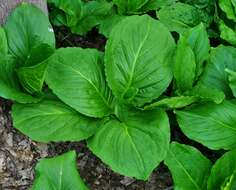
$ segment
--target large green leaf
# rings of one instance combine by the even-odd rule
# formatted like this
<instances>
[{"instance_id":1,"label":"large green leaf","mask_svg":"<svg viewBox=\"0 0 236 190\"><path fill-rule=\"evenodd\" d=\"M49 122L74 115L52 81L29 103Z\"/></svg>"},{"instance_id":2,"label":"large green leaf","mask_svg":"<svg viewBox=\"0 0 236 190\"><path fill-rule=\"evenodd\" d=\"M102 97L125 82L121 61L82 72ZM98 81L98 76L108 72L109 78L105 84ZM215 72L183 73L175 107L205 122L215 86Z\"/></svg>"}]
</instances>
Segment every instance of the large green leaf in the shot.
<instances>
[{"instance_id":1,"label":"large green leaf","mask_svg":"<svg viewBox=\"0 0 236 190\"><path fill-rule=\"evenodd\" d=\"M201 81L204 85L209 87L218 89L224 92L226 96L231 97L232 95L231 89L229 88L228 81L228 77L226 71L225 73L225 69L235 70L236 66L236 61L235 63L236 55L236 48L227 46L220 45L220 46L211 50L210 59L205 69L205 71L202 76Z\"/></svg>"},{"instance_id":2,"label":"large green leaf","mask_svg":"<svg viewBox=\"0 0 236 190\"><path fill-rule=\"evenodd\" d=\"M83 114L93 117L102 117L111 113L112 111L112 105L113 97L109 89L106 84L103 68L103 54L94 49L68 48L64 48L58 50L49 60L49 64L47 70L46 81L49 86L58 97L67 104Z\"/></svg>"},{"instance_id":3,"label":"large green leaf","mask_svg":"<svg viewBox=\"0 0 236 190\"><path fill-rule=\"evenodd\" d=\"M15 101L21 103L27 103L36 102L40 100L39 98L35 97L33 97L21 91L20 84L19 86L18 80L15 74L15 70L16 64L15 60L10 56L4 55L0 55L0 97L1 97Z\"/></svg>"},{"instance_id":4,"label":"large green leaf","mask_svg":"<svg viewBox=\"0 0 236 190\"><path fill-rule=\"evenodd\" d=\"M218 26L219 24L220 36L221 38L226 41L233 45L236 45L236 33L234 29L234 28L229 27L223 20L220 20Z\"/></svg>"},{"instance_id":5,"label":"large green leaf","mask_svg":"<svg viewBox=\"0 0 236 190\"><path fill-rule=\"evenodd\" d=\"M39 162L36 167L36 178L32 188L32 190L88 190L84 183L80 177L76 166L76 152L72 151L56 157L44 159Z\"/></svg>"},{"instance_id":6,"label":"large green leaf","mask_svg":"<svg viewBox=\"0 0 236 190\"><path fill-rule=\"evenodd\" d=\"M61 24L63 24L70 27L76 25L81 16L82 8L82 4L81 0L49 0L46 2L50 3L54 4L54 5L57 9L54 8L50 14L54 23L55 24L59 22ZM56 10L59 9L60 11Z\"/></svg>"},{"instance_id":7,"label":"large green leaf","mask_svg":"<svg viewBox=\"0 0 236 190\"><path fill-rule=\"evenodd\" d=\"M23 133L28 136L32 139L36 141L44 142L57 141L78 141L83 140L89 137L94 134L97 129L99 125L99 121L95 119L89 118L80 114L68 106L58 101L49 100L45 100L36 104L14 104L13 109L13 121L14 127L21 131Z\"/></svg>"},{"instance_id":8,"label":"large green leaf","mask_svg":"<svg viewBox=\"0 0 236 190\"><path fill-rule=\"evenodd\" d=\"M207 32L205 27L202 23L187 31L185 35L184 35L187 40L189 45L193 51L195 56L196 66L196 76L197 76L201 75L203 68L203 63L207 60L209 56L210 46L210 41L209 41Z\"/></svg>"},{"instance_id":9,"label":"large green leaf","mask_svg":"<svg viewBox=\"0 0 236 190\"><path fill-rule=\"evenodd\" d=\"M42 43L47 44L53 47L55 46L55 42L54 33L47 16L37 7L26 3L22 3L21 5L16 8L8 18L6 23L4 27L7 35L9 49L9 53L16 57L19 64L23 65L28 58L31 54L31 52L35 46L37 46ZM43 55L44 51L39 52Z\"/></svg>"},{"instance_id":10,"label":"large green leaf","mask_svg":"<svg viewBox=\"0 0 236 190\"><path fill-rule=\"evenodd\" d=\"M174 69L173 75L174 73L175 83L177 88L180 92L184 92L191 89L195 80L196 67L195 56L193 51L186 38L182 36L178 42L176 53Z\"/></svg>"},{"instance_id":11,"label":"large green leaf","mask_svg":"<svg viewBox=\"0 0 236 190\"><path fill-rule=\"evenodd\" d=\"M45 77L45 72L47 64L44 62L35 66L29 67L22 67L18 69L17 73L20 81L25 90L31 94L39 93L43 90L42 89L44 82Z\"/></svg>"},{"instance_id":12,"label":"large green leaf","mask_svg":"<svg viewBox=\"0 0 236 190\"><path fill-rule=\"evenodd\" d=\"M236 16L234 7L231 0L219 0L219 7L220 7L222 11L224 11L228 19L230 19L234 21L236 21Z\"/></svg>"},{"instance_id":13,"label":"large green leaf","mask_svg":"<svg viewBox=\"0 0 236 190\"><path fill-rule=\"evenodd\" d=\"M165 159L165 164L167 165L171 172L173 179L174 179L175 189L182 190L206 190L207 184L207 180L210 173L211 166L211 162L205 157L201 154L202 153L193 147L181 144L175 142L171 142L170 148L168 154Z\"/></svg>"},{"instance_id":14,"label":"large green leaf","mask_svg":"<svg viewBox=\"0 0 236 190\"><path fill-rule=\"evenodd\" d=\"M166 89L170 83L172 78L171 64L173 64L173 55L175 48L174 40L169 32L160 22L155 20L148 16L131 16L124 19L114 27L111 34L106 47L105 60L106 73L109 86L110 86L115 96L120 99L137 106L140 106L160 96Z\"/></svg>"},{"instance_id":15,"label":"large green leaf","mask_svg":"<svg viewBox=\"0 0 236 190\"><path fill-rule=\"evenodd\" d=\"M217 160L211 171L211 174L208 180L208 190L232 190L236 189L236 150L234 150L224 154L221 158Z\"/></svg>"},{"instance_id":16,"label":"large green leaf","mask_svg":"<svg viewBox=\"0 0 236 190\"><path fill-rule=\"evenodd\" d=\"M179 39L176 53L175 62L174 73L175 83L178 91L183 93L183 92L191 90L195 82L201 74L203 70L204 62L208 59L210 47L210 44L206 30L203 24L202 23L198 25L185 32Z\"/></svg>"},{"instance_id":17,"label":"large green leaf","mask_svg":"<svg viewBox=\"0 0 236 190\"><path fill-rule=\"evenodd\" d=\"M40 101L40 98L34 97L31 96L25 93L20 91L19 89L15 89L15 87L14 86L10 86L2 81L0 79L0 97L14 101L21 103L29 103L36 102Z\"/></svg>"},{"instance_id":18,"label":"large green leaf","mask_svg":"<svg viewBox=\"0 0 236 190\"><path fill-rule=\"evenodd\" d=\"M5 28L8 44L9 49L9 53L15 58L16 64L14 68L17 72L20 82L25 91L29 92L31 94L37 94L41 93L43 85L46 66L42 67L41 63L47 59L53 53L55 44L55 40L53 30L50 24L47 16L38 8L32 5L26 3L22 3L21 5L16 8L8 18L6 23L4 27ZM18 98L24 99L22 95L23 93L20 94L16 92L19 89L14 89L14 86L11 90L8 86L4 86L4 91L10 99L15 99L23 103L23 100L16 99ZM19 94L15 96L13 93ZM11 78L16 77L12 75ZM25 68L20 68L23 66Z\"/></svg>"},{"instance_id":19,"label":"large green leaf","mask_svg":"<svg viewBox=\"0 0 236 190\"><path fill-rule=\"evenodd\" d=\"M173 4L169 6L166 6L160 9L161 10L157 12L157 17L167 26L170 31L175 31L179 33L183 33L187 30L203 22L207 25L209 25L211 19L210 18L204 11L192 5L187 4L178 2Z\"/></svg>"},{"instance_id":20,"label":"large green leaf","mask_svg":"<svg viewBox=\"0 0 236 190\"><path fill-rule=\"evenodd\" d=\"M115 171L121 174L139 179L147 180L153 170L165 157L168 150L170 138L170 132L168 118L164 112L159 110L149 111L144 111L121 109L118 114L121 121L113 118L108 119L93 137L88 140L88 146L92 151Z\"/></svg>"},{"instance_id":21,"label":"large green leaf","mask_svg":"<svg viewBox=\"0 0 236 190\"><path fill-rule=\"evenodd\" d=\"M54 53L55 49L55 48L47 44L39 43L38 45L34 46L31 50L31 52L24 64L23 66L25 67L29 67L36 66L38 64L40 64L45 61Z\"/></svg>"},{"instance_id":22,"label":"large green leaf","mask_svg":"<svg viewBox=\"0 0 236 190\"><path fill-rule=\"evenodd\" d=\"M17 90L21 89L20 88L20 87L14 72L15 71L15 67L16 63L14 59L11 56L7 55L0 54L0 80L3 84L4 83L10 87L15 88Z\"/></svg>"},{"instance_id":23,"label":"large green leaf","mask_svg":"<svg viewBox=\"0 0 236 190\"><path fill-rule=\"evenodd\" d=\"M17 69L16 69L19 80L21 84L25 90L26 91L31 94L40 94L42 91L43 86L45 78L45 74L47 65L47 60L54 52L54 48L46 44L41 44L31 50L31 54L28 58L23 66Z\"/></svg>"},{"instance_id":24,"label":"large green leaf","mask_svg":"<svg viewBox=\"0 0 236 190\"><path fill-rule=\"evenodd\" d=\"M208 103L200 105L181 111L176 111L177 116L177 120L181 129L185 135L194 140L208 147L208 148L216 150L221 149L232 150L230 149L236 148L236 114L235 116L236 108L236 101L225 101L221 104Z\"/></svg>"}]
</instances>

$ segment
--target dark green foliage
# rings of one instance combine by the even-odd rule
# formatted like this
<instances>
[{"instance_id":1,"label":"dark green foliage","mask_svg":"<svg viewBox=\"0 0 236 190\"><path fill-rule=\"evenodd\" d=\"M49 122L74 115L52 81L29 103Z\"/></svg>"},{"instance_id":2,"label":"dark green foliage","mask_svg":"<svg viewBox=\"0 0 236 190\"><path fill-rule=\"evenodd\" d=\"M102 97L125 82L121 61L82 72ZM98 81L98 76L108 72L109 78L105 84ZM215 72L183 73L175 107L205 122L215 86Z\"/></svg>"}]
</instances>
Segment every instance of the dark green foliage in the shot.
<instances>
[{"instance_id":1,"label":"dark green foliage","mask_svg":"<svg viewBox=\"0 0 236 190\"><path fill-rule=\"evenodd\" d=\"M73 33L84 35L96 26L107 38L105 53L94 49L75 47L55 49L54 32L47 17L37 7L23 3L14 10L7 20L6 24L0 28L0 96L14 101L12 113L14 127L32 139L41 142L81 141L85 139L90 150L112 169L120 174L146 181L154 169L163 161L171 171L176 190L235 190L236 186L235 174L236 170L236 65L236 35L235 31L236 15L236 1L232 0L211 1L207 0L167 0L115 0L111 1L101 0L84 1L74 0L49 0L51 21L55 26L68 26ZM76 169L76 156L73 151L61 156L40 161L36 168L36 179L32 189L36 190L44 188L46 190L59 189L72 190L76 189L87 190ZM174 119L186 137L214 151L223 149L227 152L214 165L195 147L171 141L170 125Z\"/></svg>"}]
</instances>

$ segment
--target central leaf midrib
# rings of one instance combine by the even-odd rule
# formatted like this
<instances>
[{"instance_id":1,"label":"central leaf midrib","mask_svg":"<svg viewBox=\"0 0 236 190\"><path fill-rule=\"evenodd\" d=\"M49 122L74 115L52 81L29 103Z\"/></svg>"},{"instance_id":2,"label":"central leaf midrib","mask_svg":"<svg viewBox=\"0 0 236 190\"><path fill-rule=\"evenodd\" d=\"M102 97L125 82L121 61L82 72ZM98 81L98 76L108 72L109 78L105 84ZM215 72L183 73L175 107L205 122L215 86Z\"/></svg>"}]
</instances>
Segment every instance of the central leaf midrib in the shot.
<instances>
[{"instance_id":1,"label":"central leaf midrib","mask_svg":"<svg viewBox=\"0 0 236 190\"><path fill-rule=\"evenodd\" d=\"M103 96L104 95L100 94L99 90L97 88L90 79L86 78L86 76L85 76L79 71L75 69L71 66L65 64L61 62L59 63L69 68L73 71L78 74L84 79L94 88L97 93L101 98L105 104L108 108L111 108L109 104Z\"/></svg>"},{"instance_id":2,"label":"central leaf midrib","mask_svg":"<svg viewBox=\"0 0 236 190\"><path fill-rule=\"evenodd\" d=\"M195 187L199 190L201 190L201 189L198 184L197 184L189 173L182 164L182 163L178 161L179 160L175 157L174 152L173 154L171 150L169 151L174 159L181 168L182 168L184 172L190 180Z\"/></svg>"},{"instance_id":3,"label":"central leaf midrib","mask_svg":"<svg viewBox=\"0 0 236 190\"><path fill-rule=\"evenodd\" d=\"M137 61L139 57L140 52L142 49L148 37L150 30L150 22L148 22L148 28L145 36L142 42L141 42L139 47L135 55L134 60L132 64L131 72L129 80L127 85L123 93L122 92L122 96L123 98L126 92L127 92L130 87L132 83L134 73L136 64L137 64Z\"/></svg>"},{"instance_id":4,"label":"central leaf midrib","mask_svg":"<svg viewBox=\"0 0 236 190\"><path fill-rule=\"evenodd\" d=\"M62 183L63 169L63 162L62 160L60 164L59 177L59 190L62 190Z\"/></svg>"},{"instance_id":5,"label":"central leaf midrib","mask_svg":"<svg viewBox=\"0 0 236 190\"><path fill-rule=\"evenodd\" d=\"M130 140L132 146L138 157L138 158L142 164L141 165L142 169L143 169L144 172L145 170L145 164L143 159L136 146L135 143L134 143L132 138L130 134L129 133L128 127L129 128L126 124L124 124L124 128L125 132Z\"/></svg>"}]
</instances>

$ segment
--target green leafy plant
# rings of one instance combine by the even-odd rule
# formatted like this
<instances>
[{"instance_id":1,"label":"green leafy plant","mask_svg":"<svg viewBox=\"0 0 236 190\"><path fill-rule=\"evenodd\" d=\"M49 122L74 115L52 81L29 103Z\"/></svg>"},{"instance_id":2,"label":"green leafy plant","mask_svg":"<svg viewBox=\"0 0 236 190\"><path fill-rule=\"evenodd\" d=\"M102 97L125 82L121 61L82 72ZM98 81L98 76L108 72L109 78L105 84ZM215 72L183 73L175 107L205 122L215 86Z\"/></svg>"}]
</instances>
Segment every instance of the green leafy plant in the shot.
<instances>
[{"instance_id":1,"label":"green leafy plant","mask_svg":"<svg viewBox=\"0 0 236 190\"><path fill-rule=\"evenodd\" d=\"M201 22L205 24L206 27L209 27L213 20L214 6L213 2L208 0L202 1L198 0L194 1L188 1L184 0L186 1L177 1L177 2L167 6L162 7L161 9L157 11L157 17L172 31L179 32L177 33L182 33L191 28L201 23Z\"/></svg>"},{"instance_id":2,"label":"green leafy plant","mask_svg":"<svg viewBox=\"0 0 236 190\"><path fill-rule=\"evenodd\" d=\"M54 0L49 0L48 2L53 5L51 19L55 25L59 26L64 25L70 28L73 33L84 35L89 32L92 28L97 27L100 33L108 37L113 27L120 21L127 16L134 14L143 14L152 11L157 11L157 17L172 31L182 33L191 28L203 22L208 28L214 19L214 2L207 0L197 0L193 2L185 0L181 1L173 0L133 0L129 1L125 0L95 0L91 1L75 0L66 1Z\"/></svg>"},{"instance_id":3,"label":"green leafy plant","mask_svg":"<svg viewBox=\"0 0 236 190\"><path fill-rule=\"evenodd\" d=\"M36 168L36 179L32 189L37 190L41 190L42 188L46 190L58 189L63 190L68 190L66 189L75 190L88 190L88 189L83 182L80 177L77 170L76 165L76 153L73 151L63 154L63 155L48 159L41 160L37 165Z\"/></svg>"},{"instance_id":4,"label":"green leafy plant","mask_svg":"<svg viewBox=\"0 0 236 190\"><path fill-rule=\"evenodd\" d=\"M236 154L235 150L230 151L226 153L220 158L216 162L212 167L211 161L201 154L198 150L193 147L177 143L178 142L172 142L169 151L168 155L165 160L165 164L168 166L172 173L174 180L176 190L179 188L185 190L189 189L198 190L231 190L235 189L236 185L235 174L235 164Z\"/></svg>"},{"instance_id":5,"label":"green leafy plant","mask_svg":"<svg viewBox=\"0 0 236 190\"><path fill-rule=\"evenodd\" d=\"M81 0L48 0L48 3L52 4L53 6L52 10L51 19L54 24L58 26L64 25L70 28L72 32L78 34L83 35L90 31L92 28L97 26L107 17L111 14L112 14L113 10L112 11L113 4L110 2L105 1L107 0L97 0L85 2Z\"/></svg>"},{"instance_id":6,"label":"green leafy plant","mask_svg":"<svg viewBox=\"0 0 236 190\"><path fill-rule=\"evenodd\" d=\"M236 4L234 0L230 0L222 1L224 0L219 0L219 13L217 19L218 24L220 32L220 37L225 40L232 44L232 45L236 45L236 35L235 31L236 17Z\"/></svg>"},{"instance_id":7,"label":"green leafy plant","mask_svg":"<svg viewBox=\"0 0 236 190\"><path fill-rule=\"evenodd\" d=\"M217 33L211 24L215 15L221 15L211 11L219 7L227 13L227 19L232 19L233 12L222 1L218 3L205 0L186 1L108 1L63 1L49 0L56 8L52 10L53 23L57 25L66 25L77 34L85 34L93 27L98 26L108 37L104 53L94 49L75 47L55 49L54 34L48 19L39 9L31 5L24 3L17 7L9 17L6 23L0 30L0 96L14 101L12 112L14 127L33 140L46 143L51 142L76 141L86 140L88 148L113 170L120 174L142 180L147 180L154 169L163 161L171 171L176 190L234 190L236 182L235 178L236 164L236 140L235 136L236 106L235 98L236 94L236 48L228 44L211 46L210 29ZM82 181L76 169L76 152L69 152L60 156L40 161L36 168L36 178L32 189L64 189L68 190L79 189L88 189ZM192 140L192 144L199 143L213 151L220 150L224 155L213 163L194 147L178 143L181 139L171 137L170 126L175 130L179 128L185 136ZM137 16L151 10L157 10L158 20L147 15ZM170 31L178 32L178 36ZM201 15L198 19L196 12Z\"/></svg>"},{"instance_id":8,"label":"green leafy plant","mask_svg":"<svg viewBox=\"0 0 236 190\"><path fill-rule=\"evenodd\" d=\"M38 102L42 96L42 91L46 67L45 61L53 54L55 47L55 42L54 33L47 17L36 7L24 3L17 8L8 18L0 33L1 37L0 70L1 79L0 84L1 91L0 92L1 97L13 100L22 103ZM35 25L36 21L38 25Z\"/></svg>"},{"instance_id":9,"label":"green leafy plant","mask_svg":"<svg viewBox=\"0 0 236 190\"><path fill-rule=\"evenodd\" d=\"M167 29L159 22L147 16L134 16L123 20L114 29L114 31L121 31L112 33L106 48L105 59L102 53L92 49L70 48L62 48L57 50L48 60L48 65L46 75L46 82L56 96L71 107L80 113L77 114L68 107L59 103L47 101L28 105L15 104L13 110L14 126L25 134L30 136L32 139L45 142L52 141L51 137L58 141L68 140L72 141L86 139L94 134L88 141L89 148L114 170L122 174L140 179L147 179L152 171L165 157L170 139L170 134L168 118L162 110L144 111L139 110L134 106L140 106L151 101L159 96L167 87L170 84L172 76L170 64L172 60L172 55L175 49L175 44L173 39ZM139 34L138 38L134 40L132 36L134 32ZM140 142L145 138L146 144L140 147ZM52 122L57 125L57 129L50 126ZM65 135L65 124L69 132ZM123 42L124 36L130 43ZM158 36L158 31L162 31L162 36ZM67 121L71 121L71 127L68 126ZM32 122L38 123L32 128ZM158 45L154 45L156 41L160 41ZM145 152L148 147L151 151ZM39 135L44 133L49 136ZM147 25L143 29L141 25ZM142 66L147 65L145 70ZM111 138L115 141L110 143ZM145 50L152 48L149 52ZM58 126L55 122L61 123ZM96 120L92 118L102 118ZM63 135L59 135L61 130ZM108 86L106 81L107 75ZM77 130L78 133L73 132ZM111 94L114 93L115 97Z\"/></svg>"},{"instance_id":10,"label":"green leafy plant","mask_svg":"<svg viewBox=\"0 0 236 190\"><path fill-rule=\"evenodd\" d=\"M130 1L122 0L94 0L90 1L82 0L48 0L49 5L52 5L52 12L50 16L53 23L58 26L62 26L63 25L69 27L73 33L84 35L88 33L92 28L97 27L100 33L108 37L110 33L112 28L120 21L124 18L129 15L136 14L142 14L154 10L158 9L164 6L170 5L176 1L174 0L134 0Z\"/></svg>"},{"instance_id":11,"label":"green leafy plant","mask_svg":"<svg viewBox=\"0 0 236 190\"><path fill-rule=\"evenodd\" d=\"M171 172L174 180L176 190L177 188L185 190L189 189L196 190L200 190L207 189L207 180L210 174L212 164L210 160L209 160L201 154L198 150L193 147L175 142L172 142L169 150L168 155L165 160L165 164L167 165Z\"/></svg>"}]
</instances>

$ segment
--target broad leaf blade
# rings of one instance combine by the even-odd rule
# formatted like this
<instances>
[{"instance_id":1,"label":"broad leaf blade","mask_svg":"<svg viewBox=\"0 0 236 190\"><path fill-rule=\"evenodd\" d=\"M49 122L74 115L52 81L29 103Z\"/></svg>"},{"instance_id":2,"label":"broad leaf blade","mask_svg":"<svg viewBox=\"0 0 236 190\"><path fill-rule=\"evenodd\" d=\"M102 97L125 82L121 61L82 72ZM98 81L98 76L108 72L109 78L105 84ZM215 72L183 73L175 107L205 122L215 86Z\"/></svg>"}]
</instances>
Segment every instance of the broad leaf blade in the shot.
<instances>
[{"instance_id":1,"label":"broad leaf blade","mask_svg":"<svg viewBox=\"0 0 236 190\"><path fill-rule=\"evenodd\" d=\"M18 90L13 87L12 87L1 81L0 82L0 86L1 90L0 93L0 97L14 101L25 104L26 103L31 103L40 101L40 98L34 97L31 96Z\"/></svg>"},{"instance_id":2,"label":"broad leaf blade","mask_svg":"<svg viewBox=\"0 0 236 190\"><path fill-rule=\"evenodd\" d=\"M236 33L234 29L234 28L229 27L223 20L220 20L219 23L220 37L224 40L228 42L233 45L236 45Z\"/></svg>"},{"instance_id":3,"label":"broad leaf blade","mask_svg":"<svg viewBox=\"0 0 236 190\"><path fill-rule=\"evenodd\" d=\"M47 64L48 63L44 62L42 63L41 63L32 67L22 67L17 70L17 74L22 85L27 92L31 94L40 94L42 90L44 82L45 77L45 73L47 65Z\"/></svg>"},{"instance_id":4,"label":"broad leaf blade","mask_svg":"<svg viewBox=\"0 0 236 190\"><path fill-rule=\"evenodd\" d=\"M234 150L224 154L221 158L217 160L211 171L211 174L208 180L208 190L234 190L236 187L236 150Z\"/></svg>"},{"instance_id":5,"label":"broad leaf blade","mask_svg":"<svg viewBox=\"0 0 236 190\"><path fill-rule=\"evenodd\" d=\"M184 92L191 89L195 80L196 66L195 60L195 56L193 51L188 43L186 38L183 35L178 42L175 59L174 72L175 83L177 88L180 92Z\"/></svg>"},{"instance_id":6,"label":"broad leaf blade","mask_svg":"<svg viewBox=\"0 0 236 190\"><path fill-rule=\"evenodd\" d=\"M36 167L36 179L32 188L32 190L42 190L42 188L46 190L53 190L51 189L60 190L88 190L84 183L80 177L76 166L76 152L72 151L59 156L52 158L44 159L39 162Z\"/></svg>"},{"instance_id":7,"label":"broad leaf blade","mask_svg":"<svg viewBox=\"0 0 236 190\"><path fill-rule=\"evenodd\" d=\"M54 52L54 48L46 44L39 44L39 45L33 48L32 48L30 56L27 59L23 66L17 69L16 69L19 80L22 86L25 90L26 91L31 94L41 94L44 83L47 64L47 60Z\"/></svg>"},{"instance_id":8,"label":"broad leaf blade","mask_svg":"<svg viewBox=\"0 0 236 190\"><path fill-rule=\"evenodd\" d=\"M226 71L225 73L225 69L235 70L236 66L236 61L235 63L236 55L236 48L227 46L220 45L220 46L211 50L210 59L201 78L201 82L206 86L211 88L215 88L224 92L227 98L228 97L232 97L232 93L230 88L228 84L228 77Z\"/></svg>"},{"instance_id":9,"label":"broad leaf blade","mask_svg":"<svg viewBox=\"0 0 236 190\"><path fill-rule=\"evenodd\" d=\"M111 113L112 111L112 107L113 97L110 90L107 86L103 70L103 54L93 49L69 48L63 48L65 49L60 49L50 58L46 76L46 81L49 86L58 97L67 104L75 109L81 113L93 117L102 117Z\"/></svg>"},{"instance_id":10,"label":"broad leaf blade","mask_svg":"<svg viewBox=\"0 0 236 190\"><path fill-rule=\"evenodd\" d=\"M15 70L16 64L15 60L10 57L11 56L0 55L0 97L1 97L15 101L21 103L27 103L38 102L40 99L41 98L33 97L21 91L20 86L18 82L18 80L15 74Z\"/></svg>"},{"instance_id":11,"label":"broad leaf blade","mask_svg":"<svg viewBox=\"0 0 236 190\"><path fill-rule=\"evenodd\" d=\"M211 18L205 11L198 8L192 5L185 3L177 2L169 6L165 6L162 8L157 12L157 16L160 20L163 23L167 26L170 31L175 31L181 34L188 30L192 27L196 26L202 22L206 24L207 25L209 25L212 19Z\"/></svg>"},{"instance_id":12,"label":"broad leaf blade","mask_svg":"<svg viewBox=\"0 0 236 190\"><path fill-rule=\"evenodd\" d=\"M126 110L121 109L119 118L123 121L121 122L115 119L111 119L105 122L96 134L88 140L88 146L92 151L115 171L121 174L143 180L147 180L153 170L165 157L168 149L170 138L170 134L168 118L164 112L159 110L142 112L135 110Z\"/></svg>"},{"instance_id":13,"label":"broad leaf blade","mask_svg":"<svg viewBox=\"0 0 236 190\"><path fill-rule=\"evenodd\" d=\"M9 53L16 57L18 61L21 65L27 60L28 56L30 56L32 48L36 47L40 43L47 44L53 47L55 46L55 39L53 31L47 16L38 8L32 5L26 3L22 3L21 5L16 8L8 18L6 23L4 27L7 35L9 49ZM43 54L43 51L40 53Z\"/></svg>"},{"instance_id":14,"label":"broad leaf blade","mask_svg":"<svg viewBox=\"0 0 236 190\"><path fill-rule=\"evenodd\" d=\"M27 58L27 59L24 64L25 68L26 67L34 66L41 63L45 61L54 53L55 49L56 48L49 46L51 45L40 43L40 41L38 45L33 47L31 50L30 54Z\"/></svg>"},{"instance_id":15,"label":"broad leaf blade","mask_svg":"<svg viewBox=\"0 0 236 190\"><path fill-rule=\"evenodd\" d=\"M13 109L13 121L14 127L21 131L24 134L28 136L32 139L36 141L42 142L59 141L78 141L86 139L94 134L97 129L99 125L99 120L89 118L78 113L72 109L68 106L58 101L49 100L45 100L35 104L14 104Z\"/></svg>"},{"instance_id":16,"label":"broad leaf blade","mask_svg":"<svg viewBox=\"0 0 236 190\"><path fill-rule=\"evenodd\" d=\"M231 0L219 0L219 7L220 7L222 11L224 11L228 19L230 19L234 21L236 21L236 16L234 7Z\"/></svg>"},{"instance_id":17,"label":"broad leaf blade","mask_svg":"<svg viewBox=\"0 0 236 190\"><path fill-rule=\"evenodd\" d=\"M52 3L58 9L53 9L50 15L52 15L52 20L54 21L54 24L56 24L55 22L60 22L60 24L63 24L69 27L72 26L76 25L81 16L82 8L82 4L81 0L48 0L48 3Z\"/></svg>"},{"instance_id":18,"label":"broad leaf blade","mask_svg":"<svg viewBox=\"0 0 236 190\"><path fill-rule=\"evenodd\" d=\"M111 34L106 47L105 60L106 73L109 86L110 86L115 96L119 99L132 104L136 106L140 106L157 98L163 93L171 82L172 76L171 64L173 63L173 55L175 48L175 44L173 39L168 30L159 22L148 16L132 16L124 19L114 27Z\"/></svg>"},{"instance_id":19,"label":"broad leaf blade","mask_svg":"<svg viewBox=\"0 0 236 190\"><path fill-rule=\"evenodd\" d=\"M175 189L188 190L202 190L206 189L208 176L209 176L211 167L211 162L207 158L202 155L200 151L199 151L193 147L181 144L174 142L172 142L167 157L166 155L165 164L167 165L171 172L173 179L174 179Z\"/></svg>"},{"instance_id":20,"label":"broad leaf blade","mask_svg":"<svg viewBox=\"0 0 236 190\"><path fill-rule=\"evenodd\" d=\"M206 146L211 149L216 150L221 149L230 150L236 148L236 118L235 114L236 110L236 105L235 101L225 101L221 104L208 103L200 105L181 111L176 111L178 124L185 135L194 140Z\"/></svg>"},{"instance_id":21,"label":"broad leaf blade","mask_svg":"<svg viewBox=\"0 0 236 190\"><path fill-rule=\"evenodd\" d=\"M195 56L196 62L196 76L200 76L203 70L203 63L208 59L210 48L210 41L209 41L207 32L204 25L202 23L200 24L186 32L186 34L184 35L187 40L189 45L193 51Z\"/></svg>"}]
</instances>

